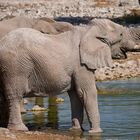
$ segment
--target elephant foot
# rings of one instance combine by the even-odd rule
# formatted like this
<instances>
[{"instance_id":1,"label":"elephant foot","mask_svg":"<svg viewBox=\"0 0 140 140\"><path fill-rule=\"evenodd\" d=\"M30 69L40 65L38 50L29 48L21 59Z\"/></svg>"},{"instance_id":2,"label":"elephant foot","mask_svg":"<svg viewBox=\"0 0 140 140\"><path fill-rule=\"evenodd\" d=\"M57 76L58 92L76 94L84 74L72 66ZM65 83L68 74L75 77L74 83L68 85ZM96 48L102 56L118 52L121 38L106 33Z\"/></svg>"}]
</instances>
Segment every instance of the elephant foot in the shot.
<instances>
[{"instance_id":1,"label":"elephant foot","mask_svg":"<svg viewBox=\"0 0 140 140\"><path fill-rule=\"evenodd\" d=\"M23 131L28 131L28 129L24 124L14 125L12 124L11 126L9 123L8 128L8 129L12 130Z\"/></svg>"},{"instance_id":2,"label":"elephant foot","mask_svg":"<svg viewBox=\"0 0 140 140\"><path fill-rule=\"evenodd\" d=\"M69 129L72 131L83 131L83 129L80 124L78 119L72 119L72 127Z\"/></svg>"},{"instance_id":3,"label":"elephant foot","mask_svg":"<svg viewBox=\"0 0 140 140\"><path fill-rule=\"evenodd\" d=\"M101 128L92 128L87 132L92 133L99 133L103 132Z\"/></svg>"},{"instance_id":4,"label":"elephant foot","mask_svg":"<svg viewBox=\"0 0 140 140\"><path fill-rule=\"evenodd\" d=\"M68 130L73 131L80 131L78 132L83 131L84 131L84 129L80 127L74 126L73 126Z\"/></svg>"}]
</instances>

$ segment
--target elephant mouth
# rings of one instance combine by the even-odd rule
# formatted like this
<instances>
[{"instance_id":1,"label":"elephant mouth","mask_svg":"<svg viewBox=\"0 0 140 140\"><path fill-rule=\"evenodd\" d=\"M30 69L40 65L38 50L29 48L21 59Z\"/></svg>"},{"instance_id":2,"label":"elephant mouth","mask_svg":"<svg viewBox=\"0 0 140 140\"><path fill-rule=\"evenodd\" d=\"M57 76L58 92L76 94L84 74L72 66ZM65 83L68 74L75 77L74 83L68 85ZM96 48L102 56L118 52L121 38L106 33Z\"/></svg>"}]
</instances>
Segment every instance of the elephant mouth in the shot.
<instances>
[{"instance_id":1,"label":"elephant mouth","mask_svg":"<svg viewBox=\"0 0 140 140\"><path fill-rule=\"evenodd\" d=\"M110 42L111 46L112 46L121 42L121 39L119 40L112 42L114 41Z\"/></svg>"},{"instance_id":2,"label":"elephant mouth","mask_svg":"<svg viewBox=\"0 0 140 140\"><path fill-rule=\"evenodd\" d=\"M112 46L121 42L121 39L115 40L110 40L104 37L95 37L98 39L108 45L108 46Z\"/></svg>"}]
</instances>

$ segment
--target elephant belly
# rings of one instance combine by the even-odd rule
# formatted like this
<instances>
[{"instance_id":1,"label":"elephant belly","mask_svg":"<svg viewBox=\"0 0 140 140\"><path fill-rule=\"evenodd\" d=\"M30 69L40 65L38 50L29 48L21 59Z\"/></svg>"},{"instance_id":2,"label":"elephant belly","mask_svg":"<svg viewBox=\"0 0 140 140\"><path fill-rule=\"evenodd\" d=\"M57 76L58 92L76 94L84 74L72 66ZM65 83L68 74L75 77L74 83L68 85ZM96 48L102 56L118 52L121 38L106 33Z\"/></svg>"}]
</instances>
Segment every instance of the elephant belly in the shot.
<instances>
[{"instance_id":1,"label":"elephant belly","mask_svg":"<svg viewBox=\"0 0 140 140\"><path fill-rule=\"evenodd\" d=\"M70 63L67 58L63 56L63 57L58 53L53 51L49 52L51 51L48 49L39 49L38 51L34 50L33 50L31 55L30 53L30 56L33 62L33 68L31 71L29 78L29 88L30 90L35 92L38 93L55 94L61 93L65 92L71 88L71 82L72 68L68 68ZM56 51L56 48L55 49Z\"/></svg>"},{"instance_id":2,"label":"elephant belly","mask_svg":"<svg viewBox=\"0 0 140 140\"><path fill-rule=\"evenodd\" d=\"M40 74L35 71L34 71L32 75L30 76L29 81L29 91L30 91L27 96L46 96L51 94L52 95L57 95L68 91L71 87L71 77L69 76L64 72L60 71L59 73L59 71L55 72L57 71L52 71L46 72L42 74Z\"/></svg>"}]
</instances>

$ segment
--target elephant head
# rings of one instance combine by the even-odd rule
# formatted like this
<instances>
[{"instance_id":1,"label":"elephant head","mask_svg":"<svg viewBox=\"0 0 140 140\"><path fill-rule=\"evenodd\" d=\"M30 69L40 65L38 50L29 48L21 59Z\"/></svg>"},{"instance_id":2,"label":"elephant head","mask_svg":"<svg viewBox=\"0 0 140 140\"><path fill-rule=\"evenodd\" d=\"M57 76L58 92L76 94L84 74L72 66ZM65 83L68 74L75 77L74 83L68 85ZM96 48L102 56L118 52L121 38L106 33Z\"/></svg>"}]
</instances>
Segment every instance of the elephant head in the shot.
<instances>
[{"instance_id":1,"label":"elephant head","mask_svg":"<svg viewBox=\"0 0 140 140\"><path fill-rule=\"evenodd\" d=\"M140 48L135 47L135 46L140 44L140 27L134 28L136 27L129 27L131 28L124 27L123 32L123 38L121 42L122 47L126 50L124 51L140 51Z\"/></svg>"},{"instance_id":2,"label":"elephant head","mask_svg":"<svg viewBox=\"0 0 140 140\"><path fill-rule=\"evenodd\" d=\"M66 22L59 22L57 21L50 24L59 32L63 32L68 31L73 29L75 27L71 24Z\"/></svg>"},{"instance_id":3,"label":"elephant head","mask_svg":"<svg viewBox=\"0 0 140 140\"><path fill-rule=\"evenodd\" d=\"M45 21L51 24L55 30L59 33L71 30L75 27L73 25L67 22L62 22L56 21L52 19L44 17L40 18L40 19Z\"/></svg>"},{"instance_id":4,"label":"elephant head","mask_svg":"<svg viewBox=\"0 0 140 140\"><path fill-rule=\"evenodd\" d=\"M43 33L48 34L58 34L59 32L53 27L52 23L50 23L40 19L33 19L34 21L34 25L33 23L32 28L37 30Z\"/></svg>"},{"instance_id":5,"label":"elephant head","mask_svg":"<svg viewBox=\"0 0 140 140\"><path fill-rule=\"evenodd\" d=\"M122 34L122 38L120 42L115 44L111 46L112 52L113 53L112 57L116 59L121 59L125 58L123 59L127 58L127 57L126 53L129 52L140 52L140 28L136 28L132 27L134 28L130 27L132 28L123 27L122 29L123 33Z\"/></svg>"},{"instance_id":6,"label":"elephant head","mask_svg":"<svg viewBox=\"0 0 140 140\"><path fill-rule=\"evenodd\" d=\"M46 17L42 17L38 19L43 20L49 23L53 23L56 22L54 19Z\"/></svg>"},{"instance_id":7,"label":"elephant head","mask_svg":"<svg viewBox=\"0 0 140 140\"><path fill-rule=\"evenodd\" d=\"M99 32L98 37L96 34L96 38L97 38L102 41L109 45L112 53L112 58L115 59L123 59L127 58L127 54L126 56L127 51L140 51L140 48L135 46L139 44L140 36L140 30L138 27L137 29L133 28L127 28L115 23L110 20L106 19L95 19L91 21L91 24L95 26L99 29L98 34Z\"/></svg>"},{"instance_id":8,"label":"elephant head","mask_svg":"<svg viewBox=\"0 0 140 140\"><path fill-rule=\"evenodd\" d=\"M122 32L121 28L122 26L111 21L112 20L106 19L93 19L90 23L89 25L95 26L97 29L96 38L97 38L102 41L106 43L111 46L114 44L115 44L120 41L121 41L122 37Z\"/></svg>"}]
</instances>

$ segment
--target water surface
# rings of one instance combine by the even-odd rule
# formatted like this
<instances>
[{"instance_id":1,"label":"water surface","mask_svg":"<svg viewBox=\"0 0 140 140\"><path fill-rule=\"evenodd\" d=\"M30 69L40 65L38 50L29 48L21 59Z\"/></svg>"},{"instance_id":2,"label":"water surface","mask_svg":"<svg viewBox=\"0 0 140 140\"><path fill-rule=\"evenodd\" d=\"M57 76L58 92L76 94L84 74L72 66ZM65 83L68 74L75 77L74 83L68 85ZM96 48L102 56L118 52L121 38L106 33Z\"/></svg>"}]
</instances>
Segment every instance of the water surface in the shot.
<instances>
[{"instance_id":1,"label":"water surface","mask_svg":"<svg viewBox=\"0 0 140 140\"><path fill-rule=\"evenodd\" d=\"M85 137L92 140L136 140L140 139L140 79L132 79L128 80L110 81L99 83L97 84L98 88L102 90L103 91L107 91L106 94L99 94L99 104L101 119L101 126L104 132L98 135L89 135L87 131L89 128L88 122L86 117L84 118L83 127L85 128L85 132L83 133L73 133L68 131L68 130L71 126L71 115L69 99L67 95L67 94L60 95L59 98L60 97L64 98L65 102L61 104L56 104L55 99L56 98L38 98L36 101L35 98L30 99L30 101L26 106L27 109L32 108L32 106L36 103L42 106L49 108L49 112L42 112L38 113L28 112L27 113L23 115L23 118L28 127L32 130L36 130L47 131L49 130L55 132L69 134L73 136L74 135L78 135L81 137Z\"/></svg>"}]
</instances>

